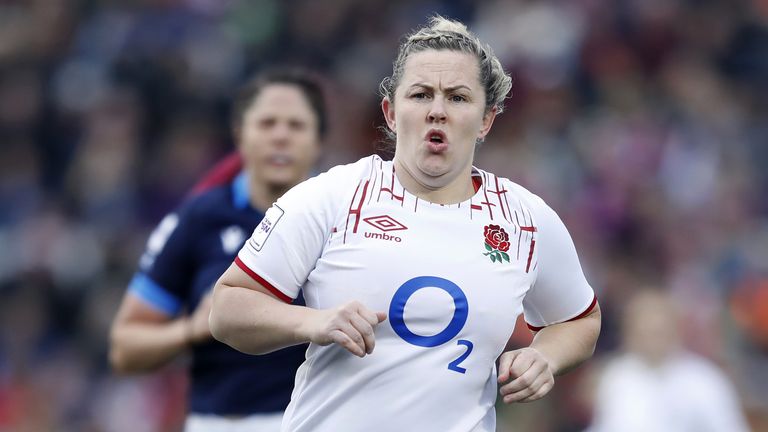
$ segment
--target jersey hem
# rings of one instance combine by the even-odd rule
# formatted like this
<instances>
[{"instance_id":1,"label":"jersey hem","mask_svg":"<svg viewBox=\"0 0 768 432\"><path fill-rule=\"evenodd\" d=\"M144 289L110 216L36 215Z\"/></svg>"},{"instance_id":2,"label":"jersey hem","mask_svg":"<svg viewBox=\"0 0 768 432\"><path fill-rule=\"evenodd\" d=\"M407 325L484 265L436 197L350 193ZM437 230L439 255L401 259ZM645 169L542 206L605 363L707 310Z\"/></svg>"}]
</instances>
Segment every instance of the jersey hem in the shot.
<instances>
[{"instance_id":1,"label":"jersey hem","mask_svg":"<svg viewBox=\"0 0 768 432\"><path fill-rule=\"evenodd\" d=\"M568 322L576 320L582 318L590 313L594 309L597 304L597 299L596 295L593 295L593 299L589 306L582 312L576 316L572 318L566 320L561 322ZM539 331L546 327L550 325L557 324L555 323L551 324L542 326L534 326L527 322L526 323L527 327L532 331Z\"/></svg>"},{"instance_id":2,"label":"jersey hem","mask_svg":"<svg viewBox=\"0 0 768 432\"><path fill-rule=\"evenodd\" d=\"M260 284L278 298L286 303L292 303L293 299L274 286L252 270L238 257L236 257L234 263L241 269L245 272L253 279Z\"/></svg>"}]
</instances>

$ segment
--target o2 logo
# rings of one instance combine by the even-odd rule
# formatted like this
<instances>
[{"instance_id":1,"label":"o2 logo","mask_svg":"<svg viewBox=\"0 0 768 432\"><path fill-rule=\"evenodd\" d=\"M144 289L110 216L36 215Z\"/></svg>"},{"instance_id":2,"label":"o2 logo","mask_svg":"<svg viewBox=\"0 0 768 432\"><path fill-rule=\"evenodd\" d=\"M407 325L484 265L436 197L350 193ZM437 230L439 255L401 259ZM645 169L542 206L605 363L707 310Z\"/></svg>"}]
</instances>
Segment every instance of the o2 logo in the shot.
<instances>
[{"instance_id":1,"label":"o2 logo","mask_svg":"<svg viewBox=\"0 0 768 432\"><path fill-rule=\"evenodd\" d=\"M414 345L429 348L441 345L451 340L461 331L465 324L468 316L468 302L466 296L459 286L447 279L431 276L420 276L409 280L398 288L391 301L389 311L389 320L393 329L397 335L407 342ZM424 336L413 333L407 326L404 320L404 312L406 304L412 295L422 288L440 288L452 296L455 308L453 317L445 329L432 336ZM466 347L466 351L455 360L448 364L448 369L462 374L466 372L465 368L458 366L472 353L473 345L470 340L457 340L458 345Z\"/></svg>"}]
</instances>

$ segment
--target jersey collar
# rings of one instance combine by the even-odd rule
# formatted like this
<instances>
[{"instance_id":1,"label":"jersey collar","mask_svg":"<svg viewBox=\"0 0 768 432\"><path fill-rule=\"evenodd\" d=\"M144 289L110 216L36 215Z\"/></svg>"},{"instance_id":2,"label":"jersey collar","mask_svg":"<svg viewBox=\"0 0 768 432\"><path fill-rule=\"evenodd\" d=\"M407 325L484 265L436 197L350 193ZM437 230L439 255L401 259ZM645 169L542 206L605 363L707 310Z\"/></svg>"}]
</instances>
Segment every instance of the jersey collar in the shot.
<instances>
[{"instance_id":1,"label":"jersey collar","mask_svg":"<svg viewBox=\"0 0 768 432\"><path fill-rule=\"evenodd\" d=\"M235 178L232 183L232 194L233 206L238 209L244 209L250 207L249 196L248 177L245 171L241 171Z\"/></svg>"}]
</instances>

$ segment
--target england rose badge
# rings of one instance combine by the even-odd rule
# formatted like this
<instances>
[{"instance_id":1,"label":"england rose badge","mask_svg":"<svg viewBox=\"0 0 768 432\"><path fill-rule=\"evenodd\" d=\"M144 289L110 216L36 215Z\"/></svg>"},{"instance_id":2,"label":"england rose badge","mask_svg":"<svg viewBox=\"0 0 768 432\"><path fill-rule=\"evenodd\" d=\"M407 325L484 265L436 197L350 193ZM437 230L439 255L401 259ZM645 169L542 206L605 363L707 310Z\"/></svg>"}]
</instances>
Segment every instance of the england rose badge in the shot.
<instances>
[{"instance_id":1,"label":"england rose badge","mask_svg":"<svg viewBox=\"0 0 768 432\"><path fill-rule=\"evenodd\" d=\"M511 261L507 252L510 246L509 237L506 231L498 225L490 224L484 227L484 244L487 251L483 255L489 256L492 262L502 262L502 260L508 262Z\"/></svg>"}]
</instances>

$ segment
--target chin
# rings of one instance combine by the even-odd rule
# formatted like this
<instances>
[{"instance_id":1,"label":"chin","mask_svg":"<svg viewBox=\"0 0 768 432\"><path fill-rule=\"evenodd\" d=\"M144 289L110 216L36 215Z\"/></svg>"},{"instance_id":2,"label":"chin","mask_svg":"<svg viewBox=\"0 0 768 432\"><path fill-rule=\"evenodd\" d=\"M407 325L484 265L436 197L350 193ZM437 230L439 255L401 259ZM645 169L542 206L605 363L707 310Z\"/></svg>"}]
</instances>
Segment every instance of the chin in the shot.
<instances>
[{"instance_id":1,"label":"chin","mask_svg":"<svg viewBox=\"0 0 768 432\"><path fill-rule=\"evenodd\" d=\"M276 174L264 176L263 180L270 187L274 189L287 189L301 182L304 179L299 177L292 173L287 173L285 174Z\"/></svg>"},{"instance_id":2,"label":"chin","mask_svg":"<svg viewBox=\"0 0 768 432\"><path fill-rule=\"evenodd\" d=\"M419 164L419 170L426 175L430 177L439 177L446 174L450 171L450 167L446 164L439 161L431 161L427 160Z\"/></svg>"}]
</instances>

